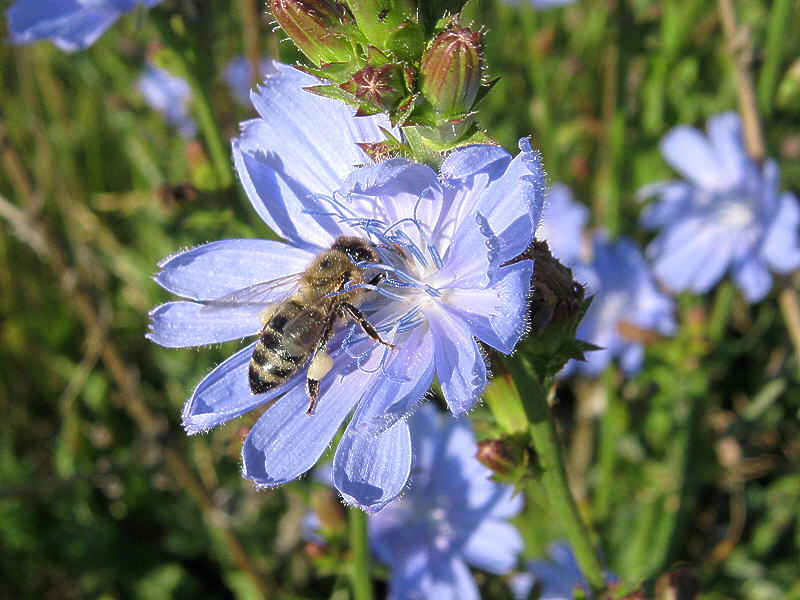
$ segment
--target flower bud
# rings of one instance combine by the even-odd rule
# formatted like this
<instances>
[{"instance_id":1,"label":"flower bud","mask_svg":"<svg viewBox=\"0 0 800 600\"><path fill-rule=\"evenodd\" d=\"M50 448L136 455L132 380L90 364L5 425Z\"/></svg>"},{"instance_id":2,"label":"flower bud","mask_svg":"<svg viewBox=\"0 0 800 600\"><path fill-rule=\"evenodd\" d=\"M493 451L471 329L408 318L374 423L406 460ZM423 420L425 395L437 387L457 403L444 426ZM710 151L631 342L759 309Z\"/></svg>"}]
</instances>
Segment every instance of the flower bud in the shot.
<instances>
[{"instance_id":1,"label":"flower bud","mask_svg":"<svg viewBox=\"0 0 800 600\"><path fill-rule=\"evenodd\" d=\"M496 474L500 476L506 476L514 474L522 467L523 469L527 466L528 458L526 450L522 447L506 440L495 439L493 440L484 440L477 443L478 449L476 455L477 460L490 469Z\"/></svg>"},{"instance_id":2,"label":"flower bud","mask_svg":"<svg viewBox=\"0 0 800 600\"><path fill-rule=\"evenodd\" d=\"M346 529L346 518L341 505L333 494L327 489L320 489L314 491L311 496L311 506L320 523L323 527L331 532L340 533Z\"/></svg>"},{"instance_id":3,"label":"flower bud","mask_svg":"<svg viewBox=\"0 0 800 600\"><path fill-rule=\"evenodd\" d=\"M356 72L350 80L338 87L352 94L362 104L359 114L368 114L393 109L406 94L402 69L393 63L377 67L368 65Z\"/></svg>"},{"instance_id":4,"label":"flower bud","mask_svg":"<svg viewBox=\"0 0 800 600\"><path fill-rule=\"evenodd\" d=\"M324 63L347 62L354 58L351 46L339 31L343 14L337 6L328 0L268 0L274 19L303 53L318 66Z\"/></svg>"},{"instance_id":5,"label":"flower bud","mask_svg":"<svg viewBox=\"0 0 800 600\"><path fill-rule=\"evenodd\" d=\"M416 21L416 8L414 0L346 0L346 3L356 20L358 27L370 43L384 50L390 35L406 21Z\"/></svg>"},{"instance_id":6,"label":"flower bud","mask_svg":"<svg viewBox=\"0 0 800 600\"><path fill-rule=\"evenodd\" d=\"M434 40L423 56L420 72L422 93L439 115L448 118L457 117L470 111L480 88L483 64L482 40L481 33L456 25L442 33Z\"/></svg>"}]
</instances>

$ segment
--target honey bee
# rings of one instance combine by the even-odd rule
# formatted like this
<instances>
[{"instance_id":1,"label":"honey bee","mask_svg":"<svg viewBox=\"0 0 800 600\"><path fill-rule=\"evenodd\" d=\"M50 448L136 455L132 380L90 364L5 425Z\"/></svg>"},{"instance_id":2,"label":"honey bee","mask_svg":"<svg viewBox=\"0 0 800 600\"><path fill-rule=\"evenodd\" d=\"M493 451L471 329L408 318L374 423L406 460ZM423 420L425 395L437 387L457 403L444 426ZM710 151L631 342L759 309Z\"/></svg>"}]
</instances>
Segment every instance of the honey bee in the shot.
<instances>
[{"instance_id":1,"label":"honey bee","mask_svg":"<svg viewBox=\"0 0 800 600\"><path fill-rule=\"evenodd\" d=\"M353 319L370 338L392 349L393 345L383 340L358 307L369 291L361 284L376 285L386 276L382 272L368 279L367 266L379 262L376 250L362 238L339 236L330 248L320 253L302 273L259 284L219 299L216 304L239 304L279 285L286 285L296 278L296 285L284 300L269 304L259 317L262 327L249 364L249 386L253 394L264 393L282 384L295 374L307 363L306 390L310 401L307 414L312 415L317 405L321 379L332 369L333 361L325 350L338 323L346 319Z\"/></svg>"}]
</instances>

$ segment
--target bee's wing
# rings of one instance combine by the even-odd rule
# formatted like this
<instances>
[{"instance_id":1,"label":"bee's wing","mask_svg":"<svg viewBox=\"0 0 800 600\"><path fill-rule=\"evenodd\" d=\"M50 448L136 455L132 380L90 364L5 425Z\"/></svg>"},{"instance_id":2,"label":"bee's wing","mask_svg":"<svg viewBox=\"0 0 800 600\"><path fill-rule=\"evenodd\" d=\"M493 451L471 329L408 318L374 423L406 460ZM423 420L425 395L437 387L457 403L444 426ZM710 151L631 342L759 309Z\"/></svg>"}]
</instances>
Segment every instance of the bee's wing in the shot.
<instances>
[{"instance_id":1,"label":"bee's wing","mask_svg":"<svg viewBox=\"0 0 800 600\"><path fill-rule=\"evenodd\" d=\"M230 308L236 306L264 306L273 303L279 299L288 297L296 288L303 274L300 272L258 283L232 292L207 302L202 310L211 310L223 308ZM276 297L275 291L281 288L286 288Z\"/></svg>"}]
</instances>

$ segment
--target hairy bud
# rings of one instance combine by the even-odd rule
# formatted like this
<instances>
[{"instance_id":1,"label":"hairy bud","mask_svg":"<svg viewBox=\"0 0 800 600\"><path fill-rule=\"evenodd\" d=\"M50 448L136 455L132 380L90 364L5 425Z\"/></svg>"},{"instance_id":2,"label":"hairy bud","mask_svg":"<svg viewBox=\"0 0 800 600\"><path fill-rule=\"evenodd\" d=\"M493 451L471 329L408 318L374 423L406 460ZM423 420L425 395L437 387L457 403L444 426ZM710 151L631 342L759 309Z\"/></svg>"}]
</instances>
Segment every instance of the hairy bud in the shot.
<instances>
[{"instance_id":1,"label":"hairy bud","mask_svg":"<svg viewBox=\"0 0 800 600\"><path fill-rule=\"evenodd\" d=\"M511 441L498 439L478 441L476 459L490 469L497 475L503 477L517 474L523 472L529 461L527 450L523 447Z\"/></svg>"},{"instance_id":2,"label":"hairy bud","mask_svg":"<svg viewBox=\"0 0 800 600\"><path fill-rule=\"evenodd\" d=\"M268 0L274 19L304 54L318 66L324 63L347 62L353 59L352 49L348 41L340 35L339 31L343 14L336 5L328 0Z\"/></svg>"},{"instance_id":3,"label":"hairy bud","mask_svg":"<svg viewBox=\"0 0 800 600\"><path fill-rule=\"evenodd\" d=\"M480 88L484 61L481 34L459 25L456 25L437 36L424 54L420 71L422 94L429 101L436 113L446 118L457 117L470 111Z\"/></svg>"}]
</instances>

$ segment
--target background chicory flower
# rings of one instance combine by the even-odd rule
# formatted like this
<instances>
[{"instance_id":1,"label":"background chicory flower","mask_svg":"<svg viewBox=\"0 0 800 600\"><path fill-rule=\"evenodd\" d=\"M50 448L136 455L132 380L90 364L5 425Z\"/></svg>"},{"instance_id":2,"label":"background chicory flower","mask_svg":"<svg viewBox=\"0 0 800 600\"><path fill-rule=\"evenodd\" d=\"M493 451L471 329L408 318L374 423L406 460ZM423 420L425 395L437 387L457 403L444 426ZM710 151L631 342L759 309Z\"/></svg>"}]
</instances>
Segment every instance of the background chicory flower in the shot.
<instances>
[{"instance_id":1,"label":"background chicory flower","mask_svg":"<svg viewBox=\"0 0 800 600\"><path fill-rule=\"evenodd\" d=\"M150 107L162 113L169 124L177 128L181 135L188 138L194 136L196 129L196 124L189 110L192 99L191 89L187 81L180 77L173 75L162 68L149 63L138 80L137 86L144 99Z\"/></svg>"},{"instance_id":2,"label":"background chicory flower","mask_svg":"<svg viewBox=\"0 0 800 600\"><path fill-rule=\"evenodd\" d=\"M580 589L585 594L589 593L588 586L569 544L563 540L552 544L547 551L552 560L537 560L527 563L524 572L514 576L511 585L516 600L528 600L533 589L537 585L539 600L573 600L576 590ZM605 581L610 582L616 579L613 575L607 572Z\"/></svg>"},{"instance_id":3,"label":"background chicory flower","mask_svg":"<svg viewBox=\"0 0 800 600\"><path fill-rule=\"evenodd\" d=\"M265 394L250 393L247 371L254 344L250 344L214 369L198 386L184 409L183 420L188 433L203 431L277 398L248 434L243 447L243 474L264 488L284 483L301 475L315 464L349 414L355 411L338 446L333 463L335 485L347 502L375 511L399 495L408 480L412 450L406 415L416 406L437 374L445 401L456 415L471 410L487 383L487 369L476 338L504 353L511 352L525 329L526 300L532 269L531 260L501 267L531 243L540 214L544 187L538 156L523 139L515 159L499 147L478 145L456 150L444 161L440 173L402 158L355 169L369 160L357 143L381 141L385 118L355 118L350 107L302 90L317 80L285 65L278 65L252 100L261 117L242 124L242 135L234 141L234 160L242 185L259 216L285 241L223 240L185 251L162 262L156 280L168 290L189 300L162 304L152 312L150 340L169 347L204 345L254 335L260 331L258 314L267 304L280 300L291 291L285 286L274 289L257 304L227 305L209 311L207 303L236 290L304 270L313 258L341 236L357 236L374 243L389 280L363 308L368 319L396 349L381 348L354 326L345 326L327 347L335 365L322 381L319 406L313 417L306 416L307 400L302 372Z\"/></svg>"},{"instance_id":4,"label":"background chicory flower","mask_svg":"<svg viewBox=\"0 0 800 600\"><path fill-rule=\"evenodd\" d=\"M641 216L642 226L659 232L646 251L654 262L654 272L658 279L675 292L686 290L701 293L708 291L730 270L736 283L750 302L760 301L773 286L770 270L785 274L800 267L800 239L797 234L800 223L800 206L796 197L789 192L779 193L779 176L777 164L769 158L760 166L748 156L744 146L739 115L729 112L709 118L707 137L692 127L682 125L669 132L662 140L660 146L663 156L685 179L650 185L638 192L643 197L656 196L656 200L647 206Z\"/></svg>"},{"instance_id":5,"label":"background chicory flower","mask_svg":"<svg viewBox=\"0 0 800 600\"><path fill-rule=\"evenodd\" d=\"M589 211L587 207L575 201L569 188L562 184L556 184L549 188L545 201L541 221L536 230L536 240L546 241L552 255L567 267L578 263L586 252L586 244L584 240L584 228L589 220Z\"/></svg>"},{"instance_id":6,"label":"background chicory flower","mask_svg":"<svg viewBox=\"0 0 800 600\"><path fill-rule=\"evenodd\" d=\"M25 44L49 38L57 46L63 50L71 52L85 48L91 45L121 16L141 5L150 8L162 0L17 0L6 12L12 41L18 44Z\"/></svg>"},{"instance_id":7,"label":"background chicory flower","mask_svg":"<svg viewBox=\"0 0 800 600\"><path fill-rule=\"evenodd\" d=\"M389 600L434 599L440 600L476 600L480 595L467 565L492 573L503 574L514 568L524 544L521 535L507 520L518 514L522 507L522 496L514 494L512 486L499 484L491 480L492 473L475 458L477 447L467 420L441 415L432 405L423 405L410 418L414 458L409 489L402 497L377 514L369 516L369 537L374 553L390 570ZM313 527L319 527L319 519L311 518L306 521L306 536L321 542Z\"/></svg>"},{"instance_id":8,"label":"background chicory flower","mask_svg":"<svg viewBox=\"0 0 800 600\"><path fill-rule=\"evenodd\" d=\"M644 356L644 345L640 334L644 331L655 331L663 335L672 335L677 327L674 318L674 303L671 298L659 290L653 278L649 267L637 245L631 239L621 237L611 242L604 233L597 232L592 240L593 257L590 264L581 263L573 267L575 280L586 285L586 294L595 296L577 331L577 338L598 345L600 349L586 353L586 362L570 360L563 373L568 374L575 370L587 375L598 376L614 357L618 357L622 368L628 375L640 370Z\"/></svg>"}]
</instances>

